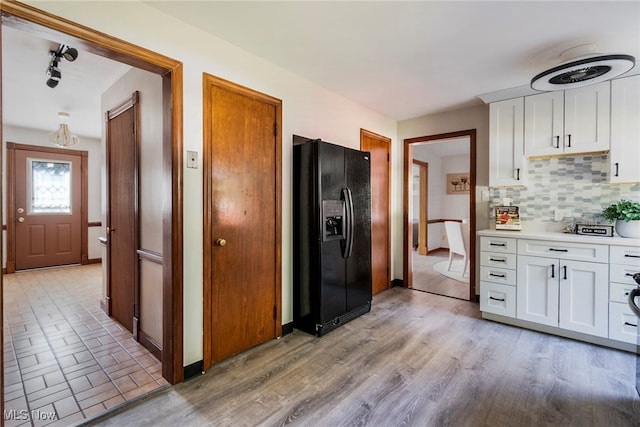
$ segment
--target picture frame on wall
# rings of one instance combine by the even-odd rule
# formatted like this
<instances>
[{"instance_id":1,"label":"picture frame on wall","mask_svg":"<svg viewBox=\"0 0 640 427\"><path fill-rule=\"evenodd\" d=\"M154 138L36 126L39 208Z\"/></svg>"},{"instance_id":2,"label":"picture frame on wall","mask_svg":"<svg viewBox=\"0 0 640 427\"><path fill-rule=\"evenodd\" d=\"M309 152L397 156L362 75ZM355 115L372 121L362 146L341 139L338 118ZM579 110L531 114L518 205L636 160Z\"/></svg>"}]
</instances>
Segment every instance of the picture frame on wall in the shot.
<instances>
[{"instance_id":1,"label":"picture frame on wall","mask_svg":"<svg viewBox=\"0 0 640 427\"><path fill-rule=\"evenodd\" d=\"M469 194L471 186L470 180L470 176L469 172L464 173L446 174L446 194Z\"/></svg>"}]
</instances>

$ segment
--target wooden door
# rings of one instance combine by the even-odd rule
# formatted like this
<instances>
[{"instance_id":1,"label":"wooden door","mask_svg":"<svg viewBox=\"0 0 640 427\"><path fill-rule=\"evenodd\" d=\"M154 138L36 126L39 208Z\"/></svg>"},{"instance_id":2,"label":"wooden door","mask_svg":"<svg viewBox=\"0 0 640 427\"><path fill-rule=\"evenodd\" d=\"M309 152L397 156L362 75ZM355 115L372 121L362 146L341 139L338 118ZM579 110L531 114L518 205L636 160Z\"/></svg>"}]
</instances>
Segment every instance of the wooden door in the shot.
<instances>
[{"instance_id":1,"label":"wooden door","mask_svg":"<svg viewBox=\"0 0 640 427\"><path fill-rule=\"evenodd\" d=\"M372 262L372 293L375 294L390 288L390 217L390 139L365 130L361 130L361 150L371 152L371 242L372 248L371 252Z\"/></svg>"},{"instance_id":2,"label":"wooden door","mask_svg":"<svg viewBox=\"0 0 640 427\"><path fill-rule=\"evenodd\" d=\"M204 110L205 134L204 172L205 180L204 296L205 300L204 320L205 367L281 335L280 282L280 137L278 131L280 116L280 101L210 76L205 76Z\"/></svg>"},{"instance_id":3,"label":"wooden door","mask_svg":"<svg viewBox=\"0 0 640 427\"><path fill-rule=\"evenodd\" d=\"M107 142L106 146L107 158L107 270L109 314L137 337L137 317L133 307L140 307L137 303L138 291L137 258L138 233L137 220L137 151L136 124L137 114L136 109L137 93L132 98L116 108L107 112Z\"/></svg>"},{"instance_id":4,"label":"wooden door","mask_svg":"<svg viewBox=\"0 0 640 427\"><path fill-rule=\"evenodd\" d=\"M12 239L15 243L15 269L17 270L82 263L82 153L62 150L41 150L30 145L31 149L15 149L13 159L13 198L12 209L14 232Z\"/></svg>"}]
</instances>

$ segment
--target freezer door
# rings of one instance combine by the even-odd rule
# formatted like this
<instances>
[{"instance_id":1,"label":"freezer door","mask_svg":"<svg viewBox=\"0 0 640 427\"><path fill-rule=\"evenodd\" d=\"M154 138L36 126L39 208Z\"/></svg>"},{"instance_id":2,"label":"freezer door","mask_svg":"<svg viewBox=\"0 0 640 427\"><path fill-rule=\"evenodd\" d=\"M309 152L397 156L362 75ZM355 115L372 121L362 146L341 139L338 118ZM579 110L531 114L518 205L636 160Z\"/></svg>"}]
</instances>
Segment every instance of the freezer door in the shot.
<instances>
[{"instance_id":1,"label":"freezer door","mask_svg":"<svg viewBox=\"0 0 640 427\"><path fill-rule=\"evenodd\" d=\"M319 315L321 324L331 321L345 313L346 309L345 293L346 289L345 277L346 273L346 265L342 256L343 238L323 238L320 244L320 279L319 288L320 294ZM342 190L345 185L345 171L344 148L336 145L318 142L319 193L321 198L319 202L323 209L335 209L338 205L342 206L341 196ZM325 218L335 215L335 212L326 212L322 211L318 228L323 234L327 227Z\"/></svg>"}]
</instances>

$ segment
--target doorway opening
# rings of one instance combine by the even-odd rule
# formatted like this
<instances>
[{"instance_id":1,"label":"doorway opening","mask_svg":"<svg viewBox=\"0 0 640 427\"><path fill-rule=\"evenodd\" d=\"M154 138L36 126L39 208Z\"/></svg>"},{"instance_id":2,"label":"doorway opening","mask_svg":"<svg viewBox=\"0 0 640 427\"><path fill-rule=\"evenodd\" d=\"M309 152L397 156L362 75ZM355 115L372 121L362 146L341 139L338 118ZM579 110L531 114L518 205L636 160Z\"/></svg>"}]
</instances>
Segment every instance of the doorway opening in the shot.
<instances>
[{"instance_id":1,"label":"doorway opening","mask_svg":"<svg viewBox=\"0 0 640 427\"><path fill-rule=\"evenodd\" d=\"M169 383L176 383L183 380L182 273L182 190L181 186L182 164L182 64L177 61L31 7L20 3L4 2L0 4L2 14L2 28L16 30L52 41L69 43L83 51L159 75L161 80L161 114L163 118L158 140L161 145L162 161L159 165L163 178L155 196L166 201L162 208L162 253L137 255L159 261L160 271L155 279L160 285L162 319L160 323L163 344L160 370L157 377ZM41 277L50 274L69 274L76 268L92 268L98 272L86 275L93 277L102 270L98 264L20 273L23 278L32 273ZM43 384L51 384L55 375L50 375L48 383L44 376L29 383L29 387ZM63 380L54 384L71 388L71 377L65 377L63 372ZM62 367L62 359L54 358L48 362L56 361L58 367ZM12 361L1 358L4 369ZM89 228L101 228L95 223L88 223ZM85 378L91 385L95 386L91 379ZM85 408L79 407L81 411L86 415ZM4 309L0 314L4 322ZM11 280L4 278L8 286ZM3 398L1 409L5 409ZM4 279L0 275L0 285ZM1 78L8 79L4 73ZM34 393L40 392L31 388Z\"/></svg>"},{"instance_id":2,"label":"doorway opening","mask_svg":"<svg viewBox=\"0 0 640 427\"><path fill-rule=\"evenodd\" d=\"M405 139L404 188L404 283L406 287L457 298L475 301L475 238L475 196L476 130L463 131Z\"/></svg>"}]
</instances>

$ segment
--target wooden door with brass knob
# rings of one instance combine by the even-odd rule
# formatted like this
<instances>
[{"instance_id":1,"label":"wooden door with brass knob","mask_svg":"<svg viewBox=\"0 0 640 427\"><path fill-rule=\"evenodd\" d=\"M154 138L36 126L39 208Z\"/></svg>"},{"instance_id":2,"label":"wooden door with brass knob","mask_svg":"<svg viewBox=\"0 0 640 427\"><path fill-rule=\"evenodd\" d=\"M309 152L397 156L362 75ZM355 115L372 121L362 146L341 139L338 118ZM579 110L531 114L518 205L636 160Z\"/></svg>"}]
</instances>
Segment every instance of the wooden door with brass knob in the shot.
<instances>
[{"instance_id":1,"label":"wooden door with brass knob","mask_svg":"<svg viewBox=\"0 0 640 427\"><path fill-rule=\"evenodd\" d=\"M206 74L204 97L204 195L204 369L214 363L281 335L280 244L281 139L278 131L281 107L280 101Z\"/></svg>"}]
</instances>

